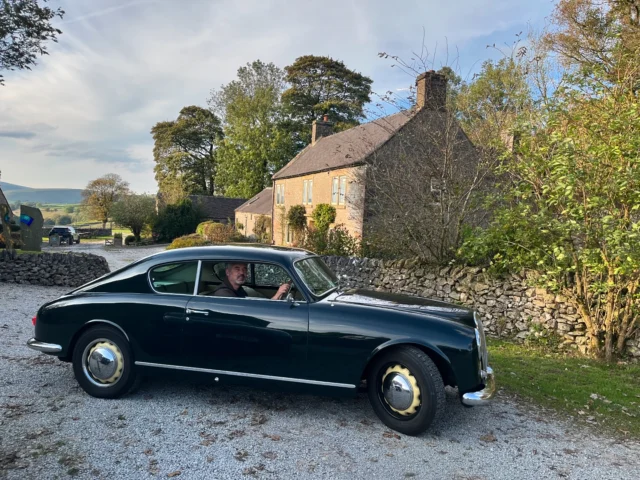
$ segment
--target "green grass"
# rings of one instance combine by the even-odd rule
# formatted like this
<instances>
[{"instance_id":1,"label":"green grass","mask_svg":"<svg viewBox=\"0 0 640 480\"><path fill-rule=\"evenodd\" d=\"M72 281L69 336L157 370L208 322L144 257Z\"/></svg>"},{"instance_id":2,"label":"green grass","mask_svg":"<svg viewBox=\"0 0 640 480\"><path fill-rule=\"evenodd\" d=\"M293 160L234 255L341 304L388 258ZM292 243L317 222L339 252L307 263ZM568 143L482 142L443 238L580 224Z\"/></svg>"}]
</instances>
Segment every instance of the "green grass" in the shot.
<instances>
[{"instance_id":1,"label":"green grass","mask_svg":"<svg viewBox=\"0 0 640 480\"><path fill-rule=\"evenodd\" d=\"M503 340L489 339L490 362L496 373L498 386L509 393L515 394L557 411L570 414L576 418L621 436L640 438L640 365L626 362L610 364L571 353L566 354L554 352L544 347L522 345Z\"/></svg>"}]
</instances>

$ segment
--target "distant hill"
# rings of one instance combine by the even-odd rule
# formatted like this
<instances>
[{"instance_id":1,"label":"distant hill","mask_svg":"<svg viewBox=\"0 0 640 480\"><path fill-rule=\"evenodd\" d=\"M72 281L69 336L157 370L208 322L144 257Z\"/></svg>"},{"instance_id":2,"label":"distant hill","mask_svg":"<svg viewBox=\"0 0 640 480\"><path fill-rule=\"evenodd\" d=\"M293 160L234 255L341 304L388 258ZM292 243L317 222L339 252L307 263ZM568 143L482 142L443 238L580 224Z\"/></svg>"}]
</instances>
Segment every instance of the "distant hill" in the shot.
<instances>
[{"instance_id":1,"label":"distant hill","mask_svg":"<svg viewBox=\"0 0 640 480\"><path fill-rule=\"evenodd\" d=\"M0 181L0 187L10 203L17 201L51 204L79 204L82 200L81 189L63 189L59 188L43 189L39 189L22 186Z\"/></svg>"}]
</instances>

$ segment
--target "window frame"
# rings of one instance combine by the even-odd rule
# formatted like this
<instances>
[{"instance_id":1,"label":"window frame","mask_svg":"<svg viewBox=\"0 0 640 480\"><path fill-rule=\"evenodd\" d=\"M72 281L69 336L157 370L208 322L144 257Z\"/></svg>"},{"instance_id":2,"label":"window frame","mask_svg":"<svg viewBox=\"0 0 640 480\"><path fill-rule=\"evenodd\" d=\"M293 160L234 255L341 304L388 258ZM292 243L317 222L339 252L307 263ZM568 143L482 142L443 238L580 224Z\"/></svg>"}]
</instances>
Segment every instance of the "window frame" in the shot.
<instances>
[{"instance_id":1,"label":"window frame","mask_svg":"<svg viewBox=\"0 0 640 480\"><path fill-rule=\"evenodd\" d=\"M339 195L339 177L335 175L332 179L331 201L331 204L336 205L338 205Z\"/></svg>"}]
</instances>

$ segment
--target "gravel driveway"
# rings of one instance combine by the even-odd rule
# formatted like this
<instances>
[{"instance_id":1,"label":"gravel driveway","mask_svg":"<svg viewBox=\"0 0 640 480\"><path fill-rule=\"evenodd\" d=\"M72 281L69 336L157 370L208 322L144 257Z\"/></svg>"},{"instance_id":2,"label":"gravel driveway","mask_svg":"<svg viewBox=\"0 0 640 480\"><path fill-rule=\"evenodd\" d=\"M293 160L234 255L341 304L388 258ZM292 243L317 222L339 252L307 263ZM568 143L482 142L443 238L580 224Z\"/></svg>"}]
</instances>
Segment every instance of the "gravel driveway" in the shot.
<instances>
[{"instance_id":1,"label":"gravel driveway","mask_svg":"<svg viewBox=\"0 0 640 480\"><path fill-rule=\"evenodd\" d=\"M461 406L454 392L448 392L446 416L421 437L409 437L389 431L375 416L364 394L355 399L336 399L267 392L245 388L156 379L145 381L137 392L118 400L98 400L83 393L74 379L70 365L26 348L25 342L32 334L31 318L41 304L64 293L67 289L0 284L2 307L0 315L0 478L101 478L108 479L179 478L301 478L360 479L368 478L509 479L517 478L636 479L640 470L640 443L603 437L542 411L520 404L499 394L490 407L467 409ZM82 250L106 256L112 269L154 252L159 248L110 250L98 245L81 246Z\"/></svg>"}]
</instances>

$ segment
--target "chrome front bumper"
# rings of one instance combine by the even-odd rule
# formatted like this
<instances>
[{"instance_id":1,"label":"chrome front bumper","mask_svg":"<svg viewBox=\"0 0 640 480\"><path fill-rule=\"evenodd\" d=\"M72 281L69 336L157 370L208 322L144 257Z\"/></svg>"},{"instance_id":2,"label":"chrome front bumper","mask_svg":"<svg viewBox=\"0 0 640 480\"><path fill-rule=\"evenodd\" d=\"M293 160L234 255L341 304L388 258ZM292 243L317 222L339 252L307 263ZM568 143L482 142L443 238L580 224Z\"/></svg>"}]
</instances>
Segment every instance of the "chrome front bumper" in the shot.
<instances>
[{"instance_id":1,"label":"chrome front bumper","mask_svg":"<svg viewBox=\"0 0 640 480\"><path fill-rule=\"evenodd\" d=\"M476 392L470 392L463 394L461 400L464 405L473 406L486 405L493 397L495 393L495 378L494 373L491 367L487 367L486 371L485 388Z\"/></svg>"},{"instance_id":2,"label":"chrome front bumper","mask_svg":"<svg viewBox=\"0 0 640 480\"><path fill-rule=\"evenodd\" d=\"M58 353L62 351L62 346L55 344L47 343L38 341L34 338L30 338L27 343L27 346L37 351L45 353L52 354Z\"/></svg>"}]
</instances>

